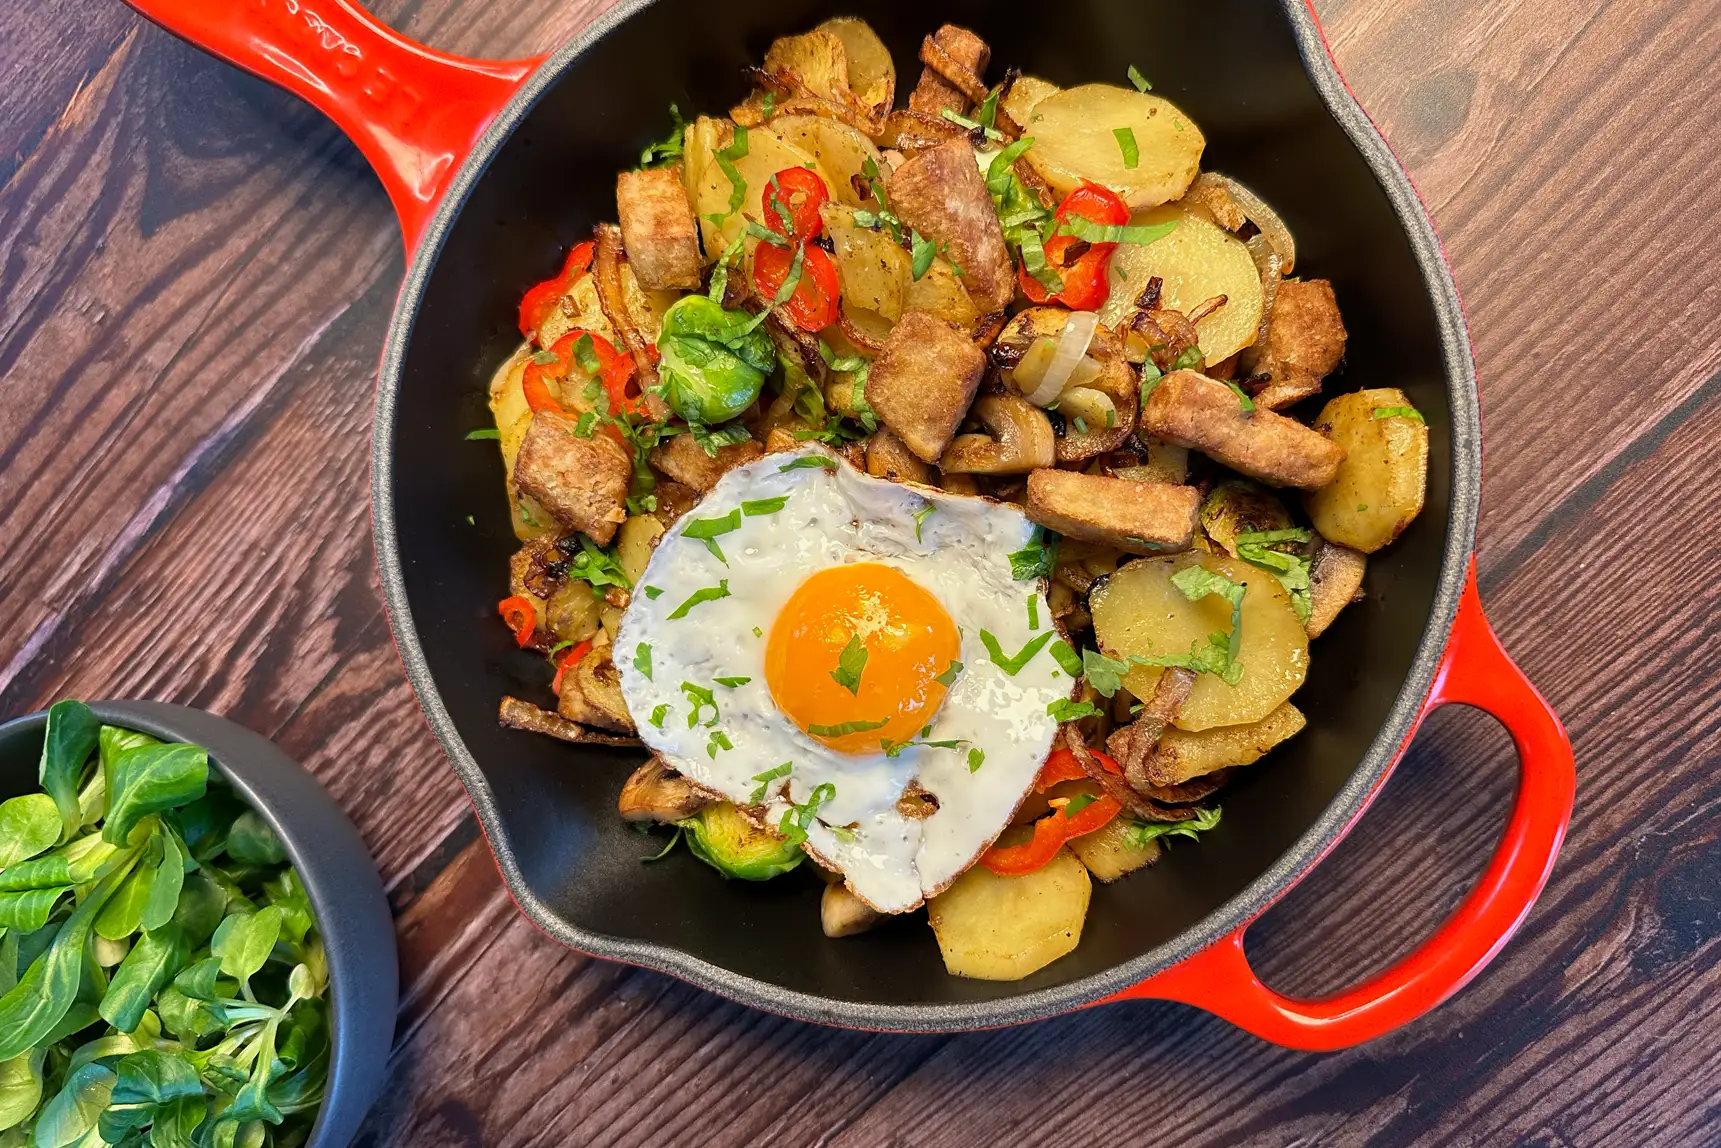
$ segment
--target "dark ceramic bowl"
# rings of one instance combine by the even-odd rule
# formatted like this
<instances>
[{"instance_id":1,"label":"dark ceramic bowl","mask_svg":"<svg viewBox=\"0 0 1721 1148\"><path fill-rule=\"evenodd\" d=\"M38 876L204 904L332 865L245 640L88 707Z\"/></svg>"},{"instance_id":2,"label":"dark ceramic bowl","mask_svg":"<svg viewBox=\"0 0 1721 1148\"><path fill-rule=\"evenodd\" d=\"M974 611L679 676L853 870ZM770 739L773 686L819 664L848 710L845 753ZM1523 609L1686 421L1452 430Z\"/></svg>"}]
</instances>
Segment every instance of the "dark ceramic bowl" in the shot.
<instances>
[{"instance_id":1,"label":"dark ceramic bowl","mask_svg":"<svg viewBox=\"0 0 1721 1148\"><path fill-rule=\"evenodd\" d=\"M398 974L393 923L379 876L357 830L320 783L267 739L229 720L198 710L152 701L94 702L91 707L102 722L138 730L165 740L194 743L209 750L211 766L276 830L307 890L326 946L330 983L331 1058L325 1094L307 1148L345 1148L380 1090L394 1030ZM35 790L46 715L39 712L0 724L0 799Z\"/></svg>"}]
</instances>

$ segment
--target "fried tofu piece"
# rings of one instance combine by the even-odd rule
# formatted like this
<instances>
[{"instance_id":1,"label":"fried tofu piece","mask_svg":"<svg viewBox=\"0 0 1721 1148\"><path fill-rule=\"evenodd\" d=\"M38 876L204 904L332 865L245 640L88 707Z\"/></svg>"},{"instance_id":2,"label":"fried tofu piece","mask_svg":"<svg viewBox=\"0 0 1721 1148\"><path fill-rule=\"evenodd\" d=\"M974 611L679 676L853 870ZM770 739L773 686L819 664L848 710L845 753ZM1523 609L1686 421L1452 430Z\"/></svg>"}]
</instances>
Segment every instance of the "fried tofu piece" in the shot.
<instances>
[{"instance_id":1,"label":"fried tofu piece","mask_svg":"<svg viewBox=\"0 0 1721 1148\"><path fill-rule=\"evenodd\" d=\"M715 456L710 455L688 434L679 434L656 447L649 456L650 464L677 481L703 494L709 491L724 474L735 467L759 458L765 453L762 444L752 440L719 448Z\"/></svg>"},{"instance_id":2,"label":"fried tofu piece","mask_svg":"<svg viewBox=\"0 0 1721 1148\"><path fill-rule=\"evenodd\" d=\"M1270 485L1315 489L1332 483L1345 456L1343 448L1301 423L1263 408L1245 412L1237 395L1227 385L1188 369L1167 374L1151 392L1140 418L1142 432L1201 451L1226 466Z\"/></svg>"},{"instance_id":3,"label":"fried tofu piece","mask_svg":"<svg viewBox=\"0 0 1721 1148\"><path fill-rule=\"evenodd\" d=\"M626 516L625 503L632 471L630 453L606 434L577 435L575 420L550 411L537 413L521 442L513 474L519 491L532 497L564 525L583 532L600 545L608 545Z\"/></svg>"},{"instance_id":4,"label":"fried tofu piece","mask_svg":"<svg viewBox=\"0 0 1721 1148\"><path fill-rule=\"evenodd\" d=\"M1146 555L1186 550L1191 544L1201 501L1200 493L1194 487L1140 482L1073 471L1042 469L1029 474L1025 509L1028 519L1069 537L1110 545L1129 553Z\"/></svg>"},{"instance_id":5,"label":"fried tofu piece","mask_svg":"<svg viewBox=\"0 0 1721 1148\"><path fill-rule=\"evenodd\" d=\"M1252 396L1257 406L1276 411L1320 393L1321 389L1321 380L1310 374L1302 372L1291 372L1285 378L1271 377L1269 382Z\"/></svg>"},{"instance_id":6,"label":"fried tofu piece","mask_svg":"<svg viewBox=\"0 0 1721 1148\"><path fill-rule=\"evenodd\" d=\"M1275 381L1286 380L1299 373L1321 379L1336 369L1343 357L1347 336L1330 281L1287 279L1279 285L1260 360L1269 367Z\"/></svg>"},{"instance_id":7,"label":"fried tofu piece","mask_svg":"<svg viewBox=\"0 0 1721 1148\"><path fill-rule=\"evenodd\" d=\"M780 453L795 450L804 445L802 441L796 438L793 430L788 426L777 426L770 430L763 445L765 453Z\"/></svg>"},{"instance_id":8,"label":"fried tofu piece","mask_svg":"<svg viewBox=\"0 0 1721 1148\"><path fill-rule=\"evenodd\" d=\"M920 151L902 164L890 179L889 194L892 206L902 223L943 248L951 262L962 271L962 284L983 315L1003 311L1015 296L1017 281L995 210L970 144L963 138Z\"/></svg>"},{"instance_id":9,"label":"fried tofu piece","mask_svg":"<svg viewBox=\"0 0 1721 1148\"><path fill-rule=\"evenodd\" d=\"M922 462L935 463L950 443L974 399L985 368L986 356L968 337L926 312L910 312L891 330L884 347L874 361L865 386L865 399L883 422Z\"/></svg>"},{"instance_id":10,"label":"fried tofu piece","mask_svg":"<svg viewBox=\"0 0 1721 1148\"><path fill-rule=\"evenodd\" d=\"M701 284L701 263L697 224L682 178L680 164L661 168L619 172L617 179L617 204L624 249L638 282L647 290L676 289L697 290Z\"/></svg>"},{"instance_id":11,"label":"fried tofu piece","mask_svg":"<svg viewBox=\"0 0 1721 1148\"><path fill-rule=\"evenodd\" d=\"M969 110L972 104L967 95L939 74L938 70L929 65L924 67L916 87L910 96L909 105L911 110L938 118L945 109L961 114ZM977 81L985 69L991 56L989 46L970 30L946 23L931 36L933 42L951 62L969 72Z\"/></svg>"},{"instance_id":12,"label":"fried tofu piece","mask_svg":"<svg viewBox=\"0 0 1721 1148\"><path fill-rule=\"evenodd\" d=\"M887 428L882 428L866 442L865 469L869 475L893 480L929 484L932 480L932 469L913 454L902 440Z\"/></svg>"}]
</instances>

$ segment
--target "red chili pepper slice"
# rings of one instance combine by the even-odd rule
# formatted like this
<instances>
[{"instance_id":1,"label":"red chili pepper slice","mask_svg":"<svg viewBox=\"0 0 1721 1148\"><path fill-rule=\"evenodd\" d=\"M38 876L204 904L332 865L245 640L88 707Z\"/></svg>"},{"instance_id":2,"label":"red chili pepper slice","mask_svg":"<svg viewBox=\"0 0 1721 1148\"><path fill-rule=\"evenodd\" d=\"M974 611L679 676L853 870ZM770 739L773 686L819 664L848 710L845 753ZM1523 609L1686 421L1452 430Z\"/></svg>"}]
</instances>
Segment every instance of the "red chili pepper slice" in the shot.
<instances>
[{"instance_id":1,"label":"red chili pepper slice","mask_svg":"<svg viewBox=\"0 0 1721 1148\"><path fill-rule=\"evenodd\" d=\"M1036 780L1034 787L1035 792L1042 792L1053 785L1067 781L1084 779L1088 777L1074 753L1066 748L1058 748L1049 755ZM1121 775L1121 767L1113 758L1102 752L1089 750L1107 772Z\"/></svg>"},{"instance_id":2,"label":"red chili pepper slice","mask_svg":"<svg viewBox=\"0 0 1721 1148\"><path fill-rule=\"evenodd\" d=\"M1056 234L1044 244L1045 259L1059 275L1064 288L1053 296L1022 267L1017 277L1024 293L1034 303L1057 302L1073 310L1096 310L1109 299L1109 261L1116 248L1116 243L1088 243L1073 258L1069 252L1085 242L1073 235ZM1130 217L1129 209L1122 199L1104 186L1085 181L1082 186L1071 192L1058 207L1054 219L1060 224L1074 215L1099 225L1125 225Z\"/></svg>"},{"instance_id":3,"label":"red chili pepper slice","mask_svg":"<svg viewBox=\"0 0 1721 1148\"><path fill-rule=\"evenodd\" d=\"M552 684L552 690L559 698L564 677L567 671L578 663L593 647L592 641L586 640L576 644L558 661L555 675Z\"/></svg>"},{"instance_id":4,"label":"red chili pepper slice","mask_svg":"<svg viewBox=\"0 0 1721 1148\"><path fill-rule=\"evenodd\" d=\"M645 407L644 396L629 396L626 387L635 370L635 363L631 356L622 355L610 341L596 333L577 329L562 336L547 353L555 357L553 362L541 363L535 359L526 366L522 382L524 396L530 409L535 412L547 410L566 415L570 412L556 399L548 383L565 381L575 365L576 346L582 337L590 337L599 375L608 396L611 412L639 413Z\"/></svg>"},{"instance_id":5,"label":"red chili pepper slice","mask_svg":"<svg viewBox=\"0 0 1721 1148\"><path fill-rule=\"evenodd\" d=\"M536 609L531 600L523 596L516 595L502 600L498 605L499 614L507 625L512 629L518 646L524 648L530 643L536 628Z\"/></svg>"},{"instance_id":6,"label":"red chili pepper slice","mask_svg":"<svg viewBox=\"0 0 1721 1148\"><path fill-rule=\"evenodd\" d=\"M791 167L776 173L768 184L764 196L764 220L767 226L793 240L806 241L819 237L823 227L820 206L829 200L829 192L822 178L805 167ZM788 210L790 218L785 221L778 206Z\"/></svg>"},{"instance_id":7,"label":"red chili pepper slice","mask_svg":"<svg viewBox=\"0 0 1721 1148\"><path fill-rule=\"evenodd\" d=\"M809 243L805 248L801 277L793 293L783 308L793 322L804 331L820 331L838 321L840 301L840 284L834 261L824 249ZM787 277L794 258L794 250L761 241L755 249L753 259L753 279L756 293L767 301L774 299Z\"/></svg>"},{"instance_id":8,"label":"red chili pepper slice","mask_svg":"<svg viewBox=\"0 0 1721 1148\"><path fill-rule=\"evenodd\" d=\"M1072 817L1066 813L1067 806L1061 807L1035 823L1033 837L1022 845L990 848L981 856L980 863L992 872L1001 876L1020 876L1037 870L1049 863L1063 845L1072 838L1096 831L1108 823L1121 812L1121 805L1113 798L1101 795L1087 804Z\"/></svg>"},{"instance_id":9,"label":"red chili pepper slice","mask_svg":"<svg viewBox=\"0 0 1721 1148\"><path fill-rule=\"evenodd\" d=\"M556 304L589 268L594 257L595 245L591 240L576 245L571 249L560 273L552 278L539 283L527 291L521 302L518 321L522 334L535 342L537 331Z\"/></svg>"}]
</instances>

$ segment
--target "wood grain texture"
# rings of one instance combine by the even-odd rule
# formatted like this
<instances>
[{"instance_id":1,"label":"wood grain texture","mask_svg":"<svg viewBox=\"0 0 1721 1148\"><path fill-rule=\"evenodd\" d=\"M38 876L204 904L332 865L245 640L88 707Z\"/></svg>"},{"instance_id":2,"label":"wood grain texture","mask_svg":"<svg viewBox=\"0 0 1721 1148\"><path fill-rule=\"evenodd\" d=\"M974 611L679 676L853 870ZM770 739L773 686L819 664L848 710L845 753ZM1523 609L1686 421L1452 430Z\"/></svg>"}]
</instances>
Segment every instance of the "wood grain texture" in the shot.
<instances>
[{"instance_id":1,"label":"wood grain texture","mask_svg":"<svg viewBox=\"0 0 1721 1148\"><path fill-rule=\"evenodd\" d=\"M1180 1005L1130 1004L1004 1032L925 1038L833 1032L746 1010L654 974L589 960L541 938L510 904L461 794L402 680L379 601L365 504L372 373L401 269L397 232L379 184L331 127L302 105L146 26L115 0L75 0L49 9L0 0L0 545L0 708L21 713L60 695L156 697L215 708L272 737L311 766L352 813L377 857L397 913L405 978L391 1083L359 1142L381 1145L961 1145L981 1143L1694 1145L1721 1142L1721 1100L1710 1085L1720 1061L1721 680L1712 675L1721 593L1707 573L1721 459L1721 291L1708 267L1721 247L1720 29L1711 0L1329 0L1318 5L1342 68L1429 198L1471 314L1489 437L1479 565L1490 614L1510 650L1564 715L1580 756L1580 800L1560 868L1522 932L1470 987L1429 1017L1365 1049L1318 1058L1272 1048ZM1274 986L1306 994L1338 989L1406 952L1460 898L1493 846L1511 796L1510 743L1489 719L1454 710L1434 719L1359 829L1250 933L1251 954ZM501 58L549 48L593 17L603 0L426 0L378 9L399 28L443 48Z\"/></svg>"}]
</instances>

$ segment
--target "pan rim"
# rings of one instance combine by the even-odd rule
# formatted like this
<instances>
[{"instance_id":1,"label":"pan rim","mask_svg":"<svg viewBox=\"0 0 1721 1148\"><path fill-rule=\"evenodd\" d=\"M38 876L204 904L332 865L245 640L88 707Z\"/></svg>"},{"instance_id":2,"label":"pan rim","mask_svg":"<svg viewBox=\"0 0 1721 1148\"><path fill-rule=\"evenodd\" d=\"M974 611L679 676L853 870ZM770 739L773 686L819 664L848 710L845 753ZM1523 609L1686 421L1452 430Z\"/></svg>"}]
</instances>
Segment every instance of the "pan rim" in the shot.
<instances>
[{"instance_id":1,"label":"pan rim","mask_svg":"<svg viewBox=\"0 0 1721 1148\"><path fill-rule=\"evenodd\" d=\"M592 45L656 0L622 0L545 59L491 123L451 182L410 260L389 327L379 370L372 433L372 519L376 555L390 629L410 685L428 723L461 780L511 896L530 921L548 936L580 952L662 972L745 1005L796 1019L861 1029L931 1033L999 1027L1060 1015L1110 997L1214 944L1252 921L1302 879L1346 833L1394 767L1432 686L1458 607L1474 543L1480 499L1482 444L1475 367L1461 301L1440 241L1413 182L1338 71L1317 20L1304 0L1276 0L1296 41L1307 75L1334 120L1350 138L1389 200L1412 249L1440 329L1451 422L1451 493L1445 542L1432 607L1411 666L1379 731L1353 773L1317 819L1277 861L1199 923L1149 951L1084 979L993 1000L955 1004L876 1004L840 1000L792 990L717 966L672 946L617 937L580 928L561 918L528 888L496 815L494 799L483 769L465 745L441 698L418 637L404 583L394 512L394 435L402 369L427 284L454 221L502 145L541 99Z\"/></svg>"}]
</instances>

